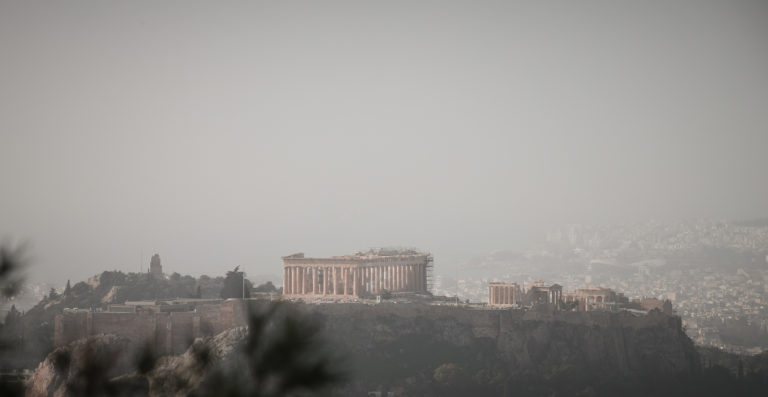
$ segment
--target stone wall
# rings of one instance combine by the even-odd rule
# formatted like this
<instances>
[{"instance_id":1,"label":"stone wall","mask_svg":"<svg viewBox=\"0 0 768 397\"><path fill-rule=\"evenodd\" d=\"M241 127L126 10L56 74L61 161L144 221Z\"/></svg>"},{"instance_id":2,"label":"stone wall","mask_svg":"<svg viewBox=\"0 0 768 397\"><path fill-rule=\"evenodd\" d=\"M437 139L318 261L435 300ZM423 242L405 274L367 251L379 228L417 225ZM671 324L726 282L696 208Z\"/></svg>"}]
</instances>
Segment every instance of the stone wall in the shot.
<instances>
[{"instance_id":1,"label":"stone wall","mask_svg":"<svg viewBox=\"0 0 768 397\"><path fill-rule=\"evenodd\" d=\"M217 305L199 305L196 311L184 312L136 313L90 312L82 311L65 313L56 316L54 331L54 346L59 347L88 336L103 334L113 334L127 337L133 342L139 344L149 343L159 352L166 354L178 354L184 352L197 337L212 336L228 329L245 324L241 302L231 301Z\"/></svg>"}]
</instances>

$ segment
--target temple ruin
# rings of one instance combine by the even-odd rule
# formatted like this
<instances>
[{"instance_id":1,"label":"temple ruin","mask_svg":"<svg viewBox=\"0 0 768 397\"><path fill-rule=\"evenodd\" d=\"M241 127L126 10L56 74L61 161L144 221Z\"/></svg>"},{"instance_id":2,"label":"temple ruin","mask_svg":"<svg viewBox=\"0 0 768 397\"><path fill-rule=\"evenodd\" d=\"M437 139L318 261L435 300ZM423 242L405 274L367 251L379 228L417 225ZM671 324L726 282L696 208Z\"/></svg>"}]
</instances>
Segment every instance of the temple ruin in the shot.
<instances>
[{"instance_id":1,"label":"temple ruin","mask_svg":"<svg viewBox=\"0 0 768 397\"><path fill-rule=\"evenodd\" d=\"M300 253L283 257L284 279L283 295L296 297L301 296L363 297L390 292L428 293L429 289L429 276L433 259L431 254L410 250L398 250L376 249L349 255L324 258L309 258Z\"/></svg>"},{"instance_id":2,"label":"temple ruin","mask_svg":"<svg viewBox=\"0 0 768 397\"><path fill-rule=\"evenodd\" d=\"M563 297L562 286L557 284L545 285L543 281L537 281L526 291L516 283L492 282L489 283L489 306L505 306L536 305L547 304L559 307Z\"/></svg>"},{"instance_id":3,"label":"temple ruin","mask_svg":"<svg viewBox=\"0 0 768 397\"><path fill-rule=\"evenodd\" d=\"M520 304L521 292L519 284L513 283L491 282L489 285L489 305L498 306L510 306Z\"/></svg>"},{"instance_id":4,"label":"temple ruin","mask_svg":"<svg viewBox=\"0 0 768 397\"><path fill-rule=\"evenodd\" d=\"M527 294L527 298L528 302L534 305L549 304L558 307L562 301L563 292L562 291L562 287L558 284L547 285L542 281L540 280L533 283Z\"/></svg>"},{"instance_id":5,"label":"temple ruin","mask_svg":"<svg viewBox=\"0 0 768 397\"><path fill-rule=\"evenodd\" d=\"M596 287L587 287L566 293L563 301L567 303L573 302L577 302L577 311L604 310L611 310L616 308L619 304L628 303L628 299L622 294L618 294L610 288Z\"/></svg>"}]
</instances>

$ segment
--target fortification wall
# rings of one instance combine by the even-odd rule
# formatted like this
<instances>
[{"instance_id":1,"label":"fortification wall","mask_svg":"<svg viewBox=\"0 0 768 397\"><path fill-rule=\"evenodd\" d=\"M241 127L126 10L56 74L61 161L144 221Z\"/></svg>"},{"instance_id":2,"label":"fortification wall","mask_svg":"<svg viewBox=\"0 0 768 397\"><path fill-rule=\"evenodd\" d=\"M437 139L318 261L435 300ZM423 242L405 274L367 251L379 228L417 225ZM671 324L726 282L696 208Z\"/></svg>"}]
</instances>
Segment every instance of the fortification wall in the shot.
<instances>
[{"instance_id":1,"label":"fortification wall","mask_svg":"<svg viewBox=\"0 0 768 397\"><path fill-rule=\"evenodd\" d=\"M205 305L198 307L198 311L192 312L129 313L97 312L69 312L56 316L54 327L54 345L58 347L88 336L102 334L113 334L127 337L133 342L139 344L149 343L159 352L167 354L176 354L184 352L197 337L212 336L225 330L245 324L244 315L235 310L233 302L226 302L220 305Z\"/></svg>"}]
</instances>

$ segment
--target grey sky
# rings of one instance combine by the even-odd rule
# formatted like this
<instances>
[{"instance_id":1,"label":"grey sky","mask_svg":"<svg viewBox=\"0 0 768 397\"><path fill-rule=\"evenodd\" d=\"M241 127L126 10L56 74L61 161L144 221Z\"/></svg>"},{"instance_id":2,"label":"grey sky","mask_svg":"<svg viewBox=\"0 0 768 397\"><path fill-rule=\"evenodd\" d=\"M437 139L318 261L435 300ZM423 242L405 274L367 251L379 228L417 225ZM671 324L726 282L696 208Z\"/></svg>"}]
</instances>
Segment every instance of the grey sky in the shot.
<instances>
[{"instance_id":1,"label":"grey sky","mask_svg":"<svg viewBox=\"0 0 768 397\"><path fill-rule=\"evenodd\" d=\"M509 246L557 222L600 222L697 217L742 218L768 216L768 2L762 1L448 2L444 1L314 2L33 2L0 0L0 237L31 240L36 265L31 277L43 281L78 280L105 269L137 270L140 254L160 253L167 271L216 274L241 264L251 273L279 273L280 256L297 251L318 255L340 254L370 246L407 245L433 251L438 265L459 263L471 254Z\"/></svg>"}]
</instances>

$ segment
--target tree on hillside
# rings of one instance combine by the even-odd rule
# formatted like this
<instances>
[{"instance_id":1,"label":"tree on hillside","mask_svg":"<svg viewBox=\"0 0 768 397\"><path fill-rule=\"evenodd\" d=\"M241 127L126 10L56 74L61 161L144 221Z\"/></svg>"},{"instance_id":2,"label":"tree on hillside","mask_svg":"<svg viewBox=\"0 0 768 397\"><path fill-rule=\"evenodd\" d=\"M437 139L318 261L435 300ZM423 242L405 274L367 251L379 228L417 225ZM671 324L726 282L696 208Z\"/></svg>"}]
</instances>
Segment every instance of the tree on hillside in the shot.
<instances>
[{"instance_id":1,"label":"tree on hillside","mask_svg":"<svg viewBox=\"0 0 768 397\"><path fill-rule=\"evenodd\" d=\"M244 279L244 272L239 271L239 266L236 266L232 271L228 271L225 277L224 284L220 294L221 298L225 299L234 298L250 298L250 291L253 286L251 282Z\"/></svg>"},{"instance_id":2,"label":"tree on hillside","mask_svg":"<svg viewBox=\"0 0 768 397\"><path fill-rule=\"evenodd\" d=\"M23 269L25 264L24 253L25 246L20 246L16 248L11 248L3 246L0 249L0 303L16 295L20 289L24 281Z\"/></svg>"},{"instance_id":3,"label":"tree on hillside","mask_svg":"<svg viewBox=\"0 0 768 397\"><path fill-rule=\"evenodd\" d=\"M277 289L271 281L267 281L267 282L258 286L254 288L254 292L270 293L274 293L277 292Z\"/></svg>"},{"instance_id":4,"label":"tree on hillside","mask_svg":"<svg viewBox=\"0 0 768 397\"><path fill-rule=\"evenodd\" d=\"M66 296L70 294L71 290L70 280L68 278L63 294Z\"/></svg>"},{"instance_id":5,"label":"tree on hillside","mask_svg":"<svg viewBox=\"0 0 768 397\"><path fill-rule=\"evenodd\" d=\"M5 305L7 301L18 293L24 281L25 260L24 255L24 246L13 248L0 245L0 305ZM19 331L23 331L22 314L12 305L4 320L4 324L0 325L0 367L6 368L11 364L7 360L12 360L20 354L18 349L22 342ZM24 385L20 382L3 377L0 381L0 396L24 396Z\"/></svg>"},{"instance_id":6,"label":"tree on hillside","mask_svg":"<svg viewBox=\"0 0 768 397\"><path fill-rule=\"evenodd\" d=\"M345 381L347 374L338 368L338 364L344 360L342 356L333 356L321 347L325 345L320 323L296 310L295 305L277 302L261 306L251 305L248 311L248 333L246 339L232 356L226 367L210 362L210 354L197 356L198 363L203 368L209 368L201 384L188 395L197 397L220 396L238 397L243 396L272 397L292 395L330 395L328 388Z\"/></svg>"}]
</instances>

